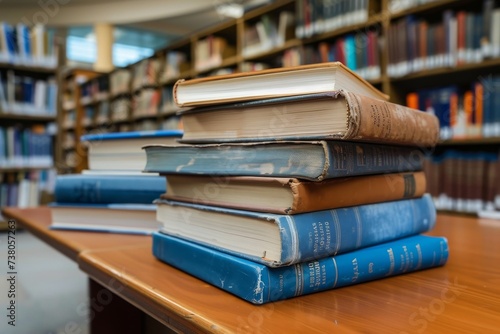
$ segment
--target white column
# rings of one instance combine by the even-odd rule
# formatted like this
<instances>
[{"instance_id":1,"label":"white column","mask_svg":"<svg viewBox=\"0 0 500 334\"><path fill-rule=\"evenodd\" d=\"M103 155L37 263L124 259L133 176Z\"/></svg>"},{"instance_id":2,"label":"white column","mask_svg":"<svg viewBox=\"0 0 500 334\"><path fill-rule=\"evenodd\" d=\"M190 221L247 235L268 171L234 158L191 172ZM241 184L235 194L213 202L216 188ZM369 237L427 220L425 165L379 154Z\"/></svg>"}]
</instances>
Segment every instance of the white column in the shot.
<instances>
[{"instance_id":1,"label":"white column","mask_svg":"<svg viewBox=\"0 0 500 334\"><path fill-rule=\"evenodd\" d=\"M106 23L96 23L94 26L94 32L96 39L96 45L97 51L96 60L94 64L94 69L97 71L108 72L114 69L112 58L113 52L113 25Z\"/></svg>"}]
</instances>

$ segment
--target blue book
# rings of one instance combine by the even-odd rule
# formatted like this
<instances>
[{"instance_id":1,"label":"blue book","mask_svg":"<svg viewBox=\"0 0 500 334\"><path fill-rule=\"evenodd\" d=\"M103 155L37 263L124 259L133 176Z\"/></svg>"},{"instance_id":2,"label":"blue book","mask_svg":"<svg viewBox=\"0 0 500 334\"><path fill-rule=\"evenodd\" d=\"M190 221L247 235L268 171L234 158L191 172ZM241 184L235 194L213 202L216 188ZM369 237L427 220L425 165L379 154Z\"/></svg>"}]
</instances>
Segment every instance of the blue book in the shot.
<instances>
[{"instance_id":1,"label":"blue book","mask_svg":"<svg viewBox=\"0 0 500 334\"><path fill-rule=\"evenodd\" d=\"M277 142L239 143L173 146L159 145L151 145L145 146L147 161L144 171L168 174L190 174L207 175L288 177L319 181L330 178L422 170L423 153L417 148L412 147L359 143L343 141L284 141Z\"/></svg>"},{"instance_id":2,"label":"blue book","mask_svg":"<svg viewBox=\"0 0 500 334\"><path fill-rule=\"evenodd\" d=\"M495 121L494 104L494 96L495 98L493 83L493 79L490 75L482 81L483 87L483 97L482 95L483 103L483 135L488 136L492 135Z\"/></svg>"},{"instance_id":3,"label":"blue book","mask_svg":"<svg viewBox=\"0 0 500 334\"><path fill-rule=\"evenodd\" d=\"M356 56L356 47L354 37L354 35L347 35L344 40L344 44L346 59L346 66L352 70L356 70L357 69Z\"/></svg>"},{"instance_id":4,"label":"blue book","mask_svg":"<svg viewBox=\"0 0 500 334\"><path fill-rule=\"evenodd\" d=\"M85 135L81 137L81 141L105 141L112 140L133 139L148 138L171 137L182 137L183 131L181 130L156 130L152 131L141 131L123 132L105 133L91 134Z\"/></svg>"},{"instance_id":5,"label":"blue book","mask_svg":"<svg viewBox=\"0 0 500 334\"><path fill-rule=\"evenodd\" d=\"M18 51L17 44L17 39L16 35L15 30L12 26L4 22L5 23L2 23L3 26L4 38L6 42L8 54L12 57L16 55Z\"/></svg>"},{"instance_id":6,"label":"blue book","mask_svg":"<svg viewBox=\"0 0 500 334\"><path fill-rule=\"evenodd\" d=\"M352 285L360 283L444 265L448 257L448 246L446 238L418 235L355 251L340 255L278 268L273 268L180 239L159 233L153 233L153 254L160 260L204 281L254 304L262 304L308 294Z\"/></svg>"},{"instance_id":7,"label":"blue book","mask_svg":"<svg viewBox=\"0 0 500 334\"><path fill-rule=\"evenodd\" d=\"M158 223L156 219L156 207L152 204L82 204L54 203L50 203L49 207L51 211L52 220L50 228L60 230L73 230L99 232L121 233L130 234L144 234L149 235L158 230Z\"/></svg>"},{"instance_id":8,"label":"blue book","mask_svg":"<svg viewBox=\"0 0 500 334\"><path fill-rule=\"evenodd\" d=\"M435 225L436 213L431 196L427 194L420 198L370 204L338 209L324 210L292 215L285 215L247 211L172 201L158 200L157 219L162 223L161 232L191 241L272 267L284 266L334 255L428 231Z\"/></svg>"},{"instance_id":9,"label":"blue book","mask_svg":"<svg viewBox=\"0 0 500 334\"><path fill-rule=\"evenodd\" d=\"M495 131L494 132L495 136L500 136L500 76L495 76L492 80L494 87L494 94L493 92L494 99L492 102L492 107L494 116L495 127Z\"/></svg>"},{"instance_id":10,"label":"blue book","mask_svg":"<svg viewBox=\"0 0 500 334\"><path fill-rule=\"evenodd\" d=\"M69 175L58 175L56 179L54 192L55 200L62 203L97 203L95 204L122 203L150 204L161 195L166 192L166 182L165 177L160 176L136 175L103 175L81 174L71 174Z\"/></svg>"}]
</instances>

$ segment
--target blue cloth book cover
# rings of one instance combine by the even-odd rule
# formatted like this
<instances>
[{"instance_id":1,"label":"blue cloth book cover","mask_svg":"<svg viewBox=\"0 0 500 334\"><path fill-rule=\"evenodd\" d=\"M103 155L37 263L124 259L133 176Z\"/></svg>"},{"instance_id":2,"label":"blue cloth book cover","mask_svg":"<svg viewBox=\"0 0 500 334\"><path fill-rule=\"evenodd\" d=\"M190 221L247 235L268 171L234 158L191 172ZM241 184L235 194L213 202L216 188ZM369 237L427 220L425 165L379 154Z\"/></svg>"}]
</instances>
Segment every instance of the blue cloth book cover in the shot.
<instances>
[{"instance_id":1,"label":"blue cloth book cover","mask_svg":"<svg viewBox=\"0 0 500 334\"><path fill-rule=\"evenodd\" d=\"M62 203L93 203L97 204L118 203L127 203L150 204L158 197L166 192L166 180L164 176L118 175L69 174L71 175L58 175L56 179L54 193L55 201Z\"/></svg>"},{"instance_id":2,"label":"blue cloth book cover","mask_svg":"<svg viewBox=\"0 0 500 334\"><path fill-rule=\"evenodd\" d=\"M448 244L446 238L418 235L358 250L340 255L278 268L273 268L177 238L155 232L153 236L153 254L160 260L221 289L254 304L263 304L271 302L375 280L444 265L448 258Z\"/></svg>"},{"instance_id":3,"label":"blue cloth book cover","mask_svg":"<svg viewBox=\"0 0 500 334\"><path fill-rule=\"evenodd\" d=\"M429 231L435 226L436 212L430 195L427 194L420 198L371 204L291 215L285 215L247 211L180 202L158 200L157 220L162 223L161 232L241 257L272 267L278 267L348 252L357 249Z\"/></svg>"}]
</instances>

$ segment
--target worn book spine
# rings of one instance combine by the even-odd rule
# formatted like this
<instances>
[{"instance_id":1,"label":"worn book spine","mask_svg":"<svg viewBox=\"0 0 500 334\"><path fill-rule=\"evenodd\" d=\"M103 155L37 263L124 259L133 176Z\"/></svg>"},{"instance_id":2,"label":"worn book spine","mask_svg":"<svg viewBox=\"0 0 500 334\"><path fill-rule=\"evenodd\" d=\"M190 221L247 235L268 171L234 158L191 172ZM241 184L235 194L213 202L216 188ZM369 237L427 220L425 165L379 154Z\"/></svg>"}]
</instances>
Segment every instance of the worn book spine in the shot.
<instances>
[{"instance_id":1,"label":"worn book spine","mask_svg":"<svg viewBox=\"0 0 500 334\"><path fill-rule=\"evenodd\" d=\"M418 235L363 249L336 256L279 268L270 268L260 264L159 233L153 233L153 254L160 260L221 289L254 304L261 304L332 289L444 265L448 257L448 246L446 238Z\"/></svg>"},{"instance_id":2,"label":"worn book spine","mask_svg":"<svg viewBox=\"0 0 500 334\"><path fill-rule=\"evenodd\" d=\"M133 176L85 175L75 174L77 175L61 175L56 178L54 193L56 201L62 203L86 203L90 204L127 203L150 204L162 194L166 192L166 184L165 177L161 176Z\"/></svg>"},{"instance_id":3,"label":"worn book spine","mask_svg":"<svg viewBox=\"0 0 500 334\"><path fill-rule=\"evenodd\" d=\"M426 190L426 178L424 172L415 172L413 173L394 173L354 177L326 180L322 183L314 182L303 182L296 179L291 179L289 185L293 195L293 202L291 206L284 209L282 213L290 214L353 206L374 203L385 202L422 196Z\"/></svg>"},{"instance_id":4,"label":"worn book spine","mask_svg":"<svg viewBox=\"0 0 500 334\"><path fill-rule=\"evenodd\" d=\"M270 142L210 145L171 146L151 145L145 147L147 158L147 162L144 171L166 174L182 174L244 176L288 177L319 181L330 178L421 170L423 158L422 152L417 148L402 146L381 145L365 143L357 143L345 141L304 141L300 142Z\"/></svg>"},{"instance_id":5,"label":"worn book spine","mask_svg":"<svg viewBox=\"0 0 500 334\"><path fill-rule=\"evenodd\" d=\"M233 252L222 247L218 250L230 252L238 256L273 267L283 266L347 252L357 249L428 231L434 227L436 220L436 212L431 196L427 194L420 198L363 205L353 207L318 211L293 215L279 215L205 206L193 204L174 202L166 202L167 205L178 205L197 210L206 210L208 215L215 212L227 214L229 220L232 215L244 216L267 221L276 224L279 228L281 251L281 257L279 261L274 261L268 258ZM168 234L168 222L165 222L163 231ZM216 247L208 242L202 242L205 246ZM181 233L175 236L184 237Z\"/></svg>"},{"instance_id":6,"label":"worn book spine","mask_svg":"<svg viewBox=\"0 0 500 334\"><path fill-rule=\"evenodd\" d=\"M345 91L339 91L334 94L342 95L346 100L348 109L348 130L345 134L342 139L355 141L359 140L386 143L424 146L434 146L437 142L439 138L439 121L434 115L400 105L360 95Z\"/></svg>"},{"instance_id":7,"label":"worn book spine","mask_svg":"<svg viewBox=\"0 0 500 334\"><path fill-rule=\"evenodd\" d=\"M381 145L364 143L359 143L339 141L329 141L327 147L328 151L325 169L323 173L317 177L317 180L351 176L377 174L395 172L417 171L422 169L423 159L423 155L421 149L404 146Z\"/></svg>"}]
</instances>

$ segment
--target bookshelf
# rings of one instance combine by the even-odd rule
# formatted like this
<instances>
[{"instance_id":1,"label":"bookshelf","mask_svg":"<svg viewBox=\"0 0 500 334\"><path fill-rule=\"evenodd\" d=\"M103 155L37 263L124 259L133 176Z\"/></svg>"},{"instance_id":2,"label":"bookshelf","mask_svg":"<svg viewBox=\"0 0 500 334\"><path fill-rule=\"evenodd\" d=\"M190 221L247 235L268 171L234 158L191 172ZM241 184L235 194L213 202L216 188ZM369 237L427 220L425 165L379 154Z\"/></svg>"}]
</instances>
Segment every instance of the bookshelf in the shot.
<instances>
[{"instance_id":1,"label":"bookshelf","mask_svg":"<svg viewBox=\"0 0 500 334\"><path fill-rule=\"evenodd\" d=\"M55 156L57 169L60 174L77 172L85 162L86 164L85 154L79 144L79 139L84 132L85 125L85 107L95 102L82 95L81 85L87 82L101 73L88 69L73 68L67 69L60 74L61 98L61 105L57 120L60 128L57 135L57 140L59 147Z\"/></svg>"},{"instance_id":2,"label":"bookshelf","mask_svg":"<svg viewBox=\"0 0 500 334\"><path fill-rule=\"evenodd\" d=\"M500 137L500 120L494 111L490 116L486 111L486 103L498 110L498 102L492 98L487 99L486 92L493 97L500 84L500 9L497 1L449 0L419 1L377 0L349 1L280 0L245 13L242 18L228 20L180 39L148 58L124 68L102 75L109 77L110 85L109 102L111 116L104 131L147 130L182 127L174 115L177 110L172 100L172 89L176 80L277 67L340 60L389 96L392 102L403 104L413 103L414 107L425 110L430 103L443 125L442 140L435 153L470 147L490 153ZM435 96L442 96L452 86L456 95L455 109L450 108L451 95L444 98L446 102L436 105ZM474 115L480 106L475 101L483 101L483 116ZM77 124L82 134L96 129ZM144 77L152 80L143 83ZM484 129L482 125L492 123Z\"/></svg>"},{"instance_id":3,"label":"bookshelf","mask_svg":"<svg viewBox=\"0 0 500 334\"><path fill-rule=\"evenodd\" d=\"M50 200L54 175L54 161L56 125L59 89L57 81L58 71L59 45L53 33L40 26L30 29L21 23L15 26L1 22L0 42L0 206L35 207ZM0 228L4 226L3 217L0 216Z\"/></svg>"}]
</instances>

